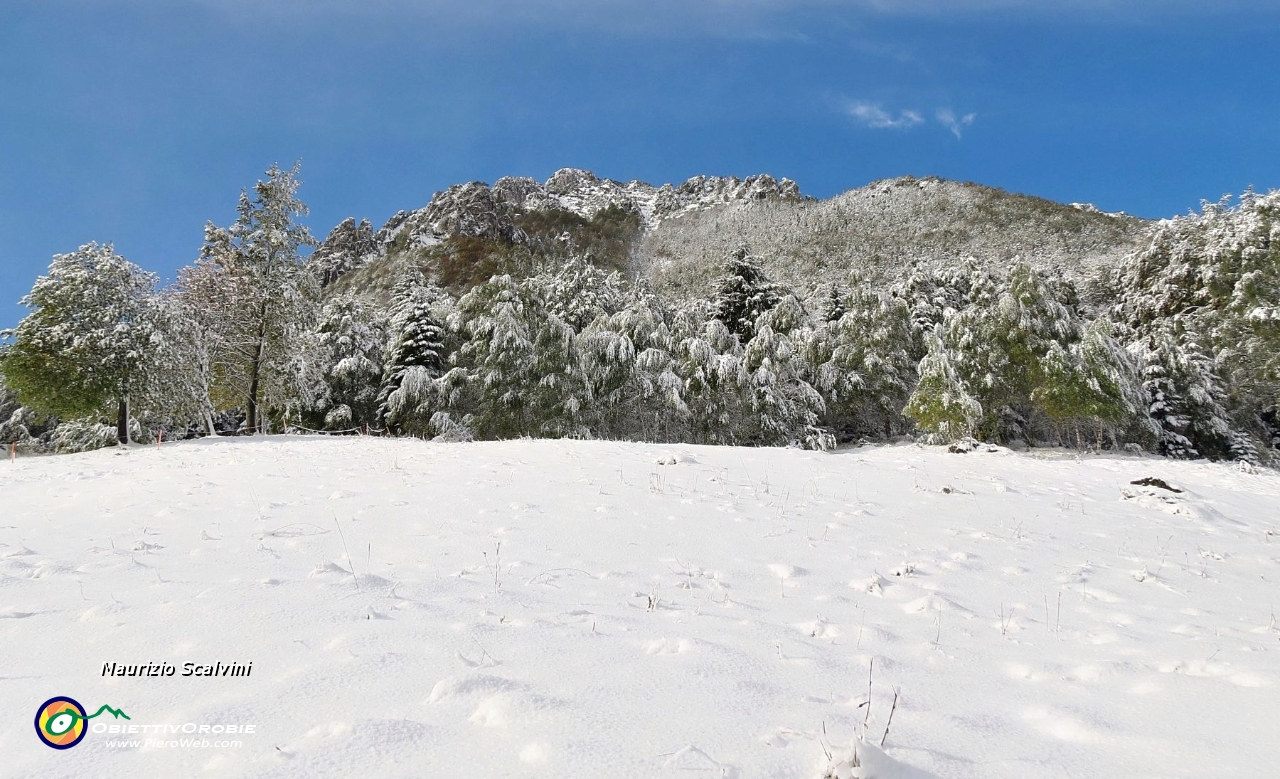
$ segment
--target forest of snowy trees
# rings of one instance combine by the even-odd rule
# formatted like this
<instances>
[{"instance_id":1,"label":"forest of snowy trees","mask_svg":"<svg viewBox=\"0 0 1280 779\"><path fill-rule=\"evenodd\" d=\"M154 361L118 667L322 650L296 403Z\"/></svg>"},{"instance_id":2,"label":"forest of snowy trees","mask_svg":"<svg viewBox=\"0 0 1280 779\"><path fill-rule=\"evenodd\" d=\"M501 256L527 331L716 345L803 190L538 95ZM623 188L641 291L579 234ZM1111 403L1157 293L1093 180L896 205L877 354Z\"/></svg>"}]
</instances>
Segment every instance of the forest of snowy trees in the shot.
<instances>
[{"instance_id":1,"label":"forest of snowy trees","mask_svg":"<svg viewBox=\"0 0 1280 779\"><path fill-rule=\"evenodd\" d=\"M442 288L428 269L409 266L400 271L388 298L327 288L331 273L306 255L316 242L304 225L296 170L275 168L240 200L234 224L207 227L199 259L167 287L105 245L90 244L56 258L23 301L31 312L0 345L0 441L24 451L77 451L131 441L290 431L400 435L462 440L531 436L828 448L842 442L913 437L1095 448L1139 448L1177 457L1273 462L1280 435L1280 191L1207 205L1201 213L1156 223L1140 249L1118 265L1095 271L1087 289L1026 262L908 263L892 282L859 280L795 290L771 279L748 247L729 251L704 297L678 301L661 296L644 276L601 267L586 250L518 275L500 274L461 290Z\"/></svg>"}]
</instances>

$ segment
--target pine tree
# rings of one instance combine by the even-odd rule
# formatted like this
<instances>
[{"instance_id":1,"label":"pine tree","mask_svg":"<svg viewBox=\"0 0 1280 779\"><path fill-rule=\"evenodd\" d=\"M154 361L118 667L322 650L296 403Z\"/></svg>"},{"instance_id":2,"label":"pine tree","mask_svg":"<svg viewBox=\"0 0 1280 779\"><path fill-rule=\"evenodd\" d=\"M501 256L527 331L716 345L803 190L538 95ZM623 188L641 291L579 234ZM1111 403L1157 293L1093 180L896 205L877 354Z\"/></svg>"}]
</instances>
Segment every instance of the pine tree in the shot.
<instances>
[{"instance_id":1,"label":"pine tree","mask_svg":"<svg viewBox=\"0 0 1280 779\"><path fill-rule=\"evenodd\" d=\"M446 351L444 330L435 312L444 295L442 291L416 276L400 280L393 294L390 327L391 342L384 365L377 399L379 424L396 433L425 434L429 430L436 403L434 382L445 372L448 359Z\"/></svg>"},{"instance_id":2,"label":"pine tree","mask_svg":"<svg viewBox=\"0 0 1280 779\"><path fill-rule=\"evenodd\" d=\"M549 312L536 284L520 283L507 276L496 276L462 296L449 324L464 339L455 357L459 373L452 370L440 380L453 389L465 383L465 394L460 388L449 390L467 398L462 405L473 410L474 428L482 437L503 438L526 435L559 436L583 433L577 417L585 399L585 389L576 358L573 329Z\"/></svg>"},{"instance_id":3,"label":"pine tree","mask_svg":"<svg viewBox=\"0 0 1280 779\"><path fill-rule=\"evenodd\" d=\"M716 280L714 293L715 317L734 335L743 341L748 340L753 332L757 318L777 305L783 297L783 291L767 277L758 258L748 255L746 250L740 248L731 255L725 265L725 275Z\"/></svg>"},{"instance_id":4,"label":"pine tree","mask_svg":"<svg viewBox=\"0 0 1280 779\"><path fill-rule=\"evenodd\" d=\"M1082 428L1088 428L1099 441L1104 434L1114 435L1138 409L1135 370L1111 334L1109 322L1099 320L1086 329L1076 311L1077 298L1070 284L1051 282L1027 265L1019 262L1004 283L985 271L971 272L967 307L947 317L930 339L928 352L920 366L920 384L905 411L929 432L941 435L973 435L986 440L1042 440L1044 432L1075 431L1077 443L1083 443Z\"/></svg>"},{"instance_id":5,"label":"pine tree","mask_svg":"<svg viewBox=\"0 0 1280 779\"><path fill-rule=\"evenodd\" d=\"M575 341L583 376L587 389L588 404L583 413L583 422L595 436L616 439L655 441L675 441L684 437L689 412L682 399L682 382L676 372L675 358L676 338L670 326L670 312L646 285L639 283L623 292L624 305L617 312L596 319Z\"/></svg>"},{"instance_id":6,"label":"pine tree","mask_svg":"<svg viewBox=\"0 0 1280 779\"><path fill-rule=\"evenodd\" d=\"M880 296L859 285L846 298L849 308L840 318L816 329L805 348L811 371L812 382L826 400L827 424L849 435L890 435L916 382L916 360L912 359L913 331L909 308L901 298Z\"/></svg>"},{"instance_id":7,"label":"pine tree","mask_svg":"<svg viewBox=\"0 0 1280 779\"><path fill-rule=\"evenodd\" d=\"M549 312L578 332L585 330L597 318L615 313L624 303L623 283L621 275L616 272L607 273L594 265L589 254L571 257L558 271L551 275L539 275L530 281L539 289L546 302Z\"/></svg>"},{"instance_id":8,"label":"pine tree","mask_svg":"<svg viewBox=\"0 0 1280 779\"><path fill-rule=\"evenodd\" d=\"M296 340L314 321L320 286L299 250L316 244L307 228L295 221L308 213L306 206L296 197L298 166L286 172L274 164L267 172L267 180L256 183L253 196L243 191L237 210L238 218L228 229L207 224L202 259L216 263L226 274L225 280L237 290L227 320L236 332L225 340L237 357L225 376L246 401L246 428L251 434L264 429L261 403L283 405L290 394L289 355L295 351Z\"/></svg>"},{"instance_id":9,"label":"pine tree","mask_svg":"<svg viewBox=\"0 0 1280 779\"><path fill-rule=\"evenodd\" d=\"M822 397L804 378L805 368L803 357L785 331L796 333L799 307L794 297L787 297L776 308L757 319L754 335L745 346L738 367L738 391L742 393L745 416L741 424L744 443L771 445L802 445L825 450L835 444L830 434L817 428L819 416L826 409Z\"/></svg>"},{"instance_id":10,"label":"pine tree","mask_svg":"<svg viewBox=\"0 0 1280 779\"><path fill-rule=\"evenodd\" d=\"M1255 456L1257 443L1270 449L1274 434L1266 420L1275 420L1280 397L1280 276L1280 190L1259 195L1251 191L1244 193L1233 208L1229 197L1203 206L1201 212L1160 223L1147 246L1134 254L1111 280L1120 300L1116 311L1138 333L1132 348L1139 353L1165 353L1149 371L1166 373L1151 382L1178 382L1177 375L1184 374L1188 382L1217 385L1217 391L1206 391L1221 407L1227 435L1203 430L1204 439L1185 447L1177 442L1161 445L1208 456ZM1194 344L1190 361L1201 366L1186 372L1170 364L1168 346L1151 347L1151 341L1164 342L1170 329L1176 330L1179 347ZM1183 418L1177 412L1160 424L1167 435L1177 435L1178 424L1166 422ZM1214 379L1191 379L1194 374Z\"/></svg>"},{"instance_id":11,"label":"pine tree","mask_svg":"<svg viewBox=\"0 0 1280 779\"><path fill-rule=\"evenodd\" d=\"M69 254L55 256L46 276L40 277L22 303L33 311L13 331L14 342L4 351L0 369L6 384L17 392L22 404L43 413L57 415L66 419L115 417L118 440L123 444L129 443L130 400L145 396L154 375L152 363L156 330L156 278L115 253L111 245L88 244Z\"/></svg>"},{"instance_id":12,"label":"pine tree","mask_svg":"<svg viewBox=\"0 0 1280 779\"><path fill-rule=\"evenodd\" d=\"M720 444L735 444L742 439L746 413L740 386L742 346L738 339L719 318L700 321L705 313L696 303L683 311L677 312L672 328L676 343L672 356L676 374L682 382L680 397L686 409L689 439L697 443Z\"/></svg>"},{"instance_id":13,"label":"pine tree","mask_svg":"<svg viewBox=\"0 0 1280 779\"><path fill-rule=\"evenodd\" d=\"M847 311L846 301L848 294L848 290L837 284L832 284L827 287L822 299L821 314L822 321L829 323L838 322Z\"/></svg>"},{"instance_id":14,"label":"pine tree","mask_svg":"<svg viewBox=\"0 0 1280 779\"><path fill-rule=\"evenodd\" d=\"M51 422L47 417L42 420L38 414L20 403L17 393L5 386L0 375L0 444L7 450L9 446L16 444L23 452L39 447L38 437ZM0 363L3 363L3 349L0 347Z\"/></svg>"},{"instance_id":15,"label":"pine tree","mask_svg":"<svg viewBox=\"0 0 1280 779\"><path fill-rule=\"evenodd\" d=\"M974 435L984 414L983 405L974 397L957 369L955 356L938 333L931 333L926 337L927 352L919 367L920 380L902 413L914 419L922 430L943 440L954 440Z\"/></svg>"},{"instance_id":16,"label":"pine tree","mask_svg":"<svg viewBox=\"0 0 1280 779\"><path fill-rule=\"evenodd\" d=\"M304 337L294 360L299 399L303 408L324 414L323 426L329 430L348 430L374 424L386 345L385 324L375 310L358 298L348 295L338 295L325 305L315 328Z\"/></svg>"},{"instance_id":17,"label":"pine tree","mask_svg":"<svg viewBox=\"0 0 1280 779\"><path fill-rule=\"evenodd\" d=\"M1111 321L1104 318L1093 321L1084 331L1081 340L1065 344L1059 341L1051 342L1047 352L1040 362L1040 381L1031 396L1034 405L1058 425L1069 425L1074 429L1077 445L1081 445L1081 422L1091 426L1100 446L1104 435L1109 435L1115 444L1115 432L1140 410L1142 400L1138 386L1136 369L1130 357L1114 339Z\"/></svg>"},{"instance_id":18,"label":"pine tree","mask_svg":"<svg viewBox=\"0 0 1280 779\"><path fill-rule=\"evenodd\" d=\"M1210 458L1219 459L1252 453L1243 432L1235 428L1225 407L1226 393L1207 356L1202 353L1194 342L1161 329L1130 347L1143 365L1143 386L1151 419L1158 425L1158 446L1161 454L1182 459Z\"/></svg>"}]
</instances>

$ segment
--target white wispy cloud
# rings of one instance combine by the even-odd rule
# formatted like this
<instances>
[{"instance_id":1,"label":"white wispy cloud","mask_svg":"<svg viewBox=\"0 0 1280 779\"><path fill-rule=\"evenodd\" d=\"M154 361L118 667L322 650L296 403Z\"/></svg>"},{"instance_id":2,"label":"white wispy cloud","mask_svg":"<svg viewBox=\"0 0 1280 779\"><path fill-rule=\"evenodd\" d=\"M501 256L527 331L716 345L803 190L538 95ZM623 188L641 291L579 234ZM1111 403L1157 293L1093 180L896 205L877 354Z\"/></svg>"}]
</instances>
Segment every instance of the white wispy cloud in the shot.
<instances>
[{"instance_id":1,"label":"white wispy cloud","mask_svg":"<svg viewBox=\"0 0 1280 779\"><path fill-rule=\"evenodd\" d=\"M860 124L873 129L909 129L923 123L924 119L920 113L912 110L903 109L894 114L887 111L878 104L860 101L853 101L846 106L846 113Z\"/></svg>"},{"instance_id":2,"label":"white wispy cloud","mask_svg":"<svg viewBox=\"0 0 1280 779\"><path fill-rule=\"evenodd\" d=\"M952 132L958 140L961 138L963 133L963 128L972 125L977 116L977 113L969 113L959 117L952 109L947 108L937 109L935 116L936 120Z\"/></svg>"},{"instance_id":3,"label":"white wispy cloud","mask_svg":"<svg viewBox=\"0 0 1280 779\"><path fill-rule=\"evenodd\" d=\"M926 123L924 115L917 110L907 109L887 110L879 103L856 100L843 104L844 112L862 126L872 129L909 130ZM933 115L934 120L940 125L950 131L957 139L962 138L965 129L973 124L977 117L976 113L957 114L952 108L938 108Z\"/></svg>"}]
</instances>

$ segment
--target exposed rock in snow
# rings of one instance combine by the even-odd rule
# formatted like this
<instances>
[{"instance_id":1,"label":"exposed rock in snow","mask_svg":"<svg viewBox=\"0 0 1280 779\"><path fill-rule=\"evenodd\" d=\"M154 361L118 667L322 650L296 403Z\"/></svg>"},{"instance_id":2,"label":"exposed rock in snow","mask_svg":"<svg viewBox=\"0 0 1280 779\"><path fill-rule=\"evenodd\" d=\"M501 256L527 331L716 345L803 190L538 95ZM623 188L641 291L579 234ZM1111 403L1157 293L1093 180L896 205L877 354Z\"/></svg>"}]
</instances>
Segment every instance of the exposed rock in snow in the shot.
<instances>
[{"instance_id":1,"label":"exposed rock in snow","mask_svg":"<svg viewBox=\"0 0 1280 779\"><path fill-rule=\"evenodd\" d=\"M1077 210L1087 213L1116 217L1123 217L1128 215L1123 211L1115 212L1104 212L1092 203L1085 203L1073 202L1068 205Z\"/></svg>"},{"instance_id":2,"label":"exposed rock in snow","mask_svg":"<svg viewBox=\"0 0 1280 779\"><path fill-rule=\"evenodd\" d=\"M348 272L365 264L375 256L377 247L371 225L368 220L362 220L358 225L353 217L348 217L333 229L312 255L312 267L316 269L322 285L326 287Z\"/></svg>"},{"instance_id":3,"label":"exposed rock in snow","mask_svg":"<svg viewBox=\"0 0 1280 779\"><path fill-rule=\"evenodd\" d=\"M513 224L511 211L502 200L495 198L492 190L484 182L470 182L452 186L442 192L437 192L426 207L406 214L399 213L379 233L385 235L384 251L393 243L402 242L402 248L431 246L449 237L483 238L522 242L525 235Z\"/></svg>"},{"instance_id":4,"label":"exposed rock in snow","mask_svg":"<svg viewBox=\"0 0 1280 779\"><path fill-rule=\"evenodd\" d=\"M589 218L605 208L616 207L639 214L643 226L648 229L658 226L663 220L682 213L733 203L745 203L767 200L801 200L799 186L787 179L777 180L769 175L763 174L740 179L733 177L696 176L677 186L668 184L657 187L641 181L621 182L599 178L589 171L567 168L558 171L550 177L540 191L527 191L524 200L513 202L513 206L522 210L537 210L548 207L559 207Z\"/></svg>"},{"instance_id":5,"label":"exposed rock in snow","mask_svg":"<svg viewBox=\"0 0 1280 779\"><path fill-rule=\"evenodd\" d=\"M622 182L600 178L590 171L566 168L557 171L543 184L530 177L502 177L491 186L479 181L456 185L435 194L427 206L411 212L399 211L370 239L375 251L381 256L406 248L431 246L453 236L494 239L522 243L527 237L512 221L522 213L562 209L589 219L611 206L639 215L643 229L652 229L671 216L736 203L750 203L771 200L802 200L802 196L795 182L763 174L745 178L697 176L677 186L666 184L659 187L640 181ZM333 233L346 235L346 220Z\"/></svg>"}]
</instances>

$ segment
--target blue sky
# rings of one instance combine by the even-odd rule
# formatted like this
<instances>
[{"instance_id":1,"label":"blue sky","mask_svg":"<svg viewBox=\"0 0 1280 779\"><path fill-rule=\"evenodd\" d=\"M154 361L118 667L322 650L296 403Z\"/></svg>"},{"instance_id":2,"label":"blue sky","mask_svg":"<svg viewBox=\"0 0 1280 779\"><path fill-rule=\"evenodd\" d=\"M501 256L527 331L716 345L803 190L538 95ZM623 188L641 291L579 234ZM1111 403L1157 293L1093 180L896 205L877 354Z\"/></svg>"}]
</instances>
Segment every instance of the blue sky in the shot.
<instances>
[{"instance_id":1,"label":"blue sky","mask_svg":"<svg viewBox=\"0 0 1280 779\"><path fill-rule=\"evenodd\" d=\"M792 178L809 194L826 197L886 176L931 174L1153 217L1178 214L1227 192L1280 187L1280 77L1280 2L1150 0L524 0L0 0L0 327L14 324L24 311L16 303L56 254L91 240L115 243L117 251L167 279L198 255L204 221L230 222L239 190L253 183L272 162L302 161L303 196L318 238L348 214L380 222L396 211L425 205L434 191L458 182L518 174L544 178L562 166L584 167L610 178L676 182L700 173L741 176L762 171Z\"/></svg>"}]
</instances>

